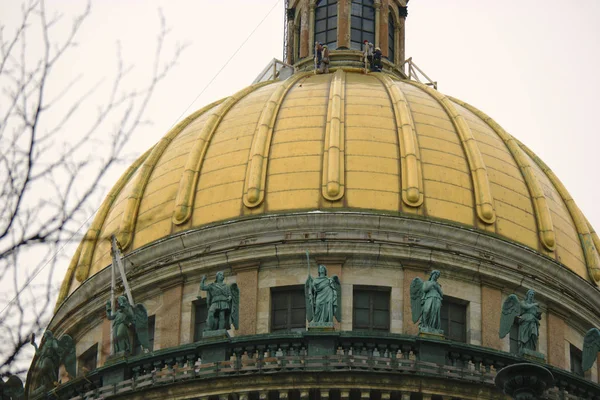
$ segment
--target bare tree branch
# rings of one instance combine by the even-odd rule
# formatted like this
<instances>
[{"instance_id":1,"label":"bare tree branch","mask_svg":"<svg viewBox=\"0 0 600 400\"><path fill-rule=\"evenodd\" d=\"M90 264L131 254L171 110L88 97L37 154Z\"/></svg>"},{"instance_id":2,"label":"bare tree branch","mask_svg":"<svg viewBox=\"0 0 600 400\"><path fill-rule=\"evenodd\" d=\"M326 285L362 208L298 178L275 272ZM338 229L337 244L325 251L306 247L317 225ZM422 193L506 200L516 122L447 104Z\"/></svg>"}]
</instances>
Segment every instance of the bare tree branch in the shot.
<instances>
[{"instance_id":1,"label":"bare tree branch","mask_svg":"<svg viewBox=\"0 0 600 400\"><path fill-rule=\"evenodd\" d=\"M96 209L101 183L114 166L124 161L123 149L136 131L147 123L146 112L157 86L175 66L185 46L176 45L167 61L162 61L168 31L163 14L159 12L160 28L157 36L151 77L146 85L135 89L127 89L127 77L134 67L125 65L118 45L116 74L111 80L100 76L91 87L82 88L81 74L55 88L61 81L56 72L56 65L76 46L76 38L91 11L89 1L83 11L72 19L68 33L60 38L55 29L69 23L62 15L47 16L44 0L27 0L22 9L22 21L10 35L5 27L0 25L0 182L4 182L0 189L0 283L9 289L0 294L0 337L6 339L0 345L0 376L21 373L26 369L19 361L31 333L40 333L48 322L55 293L51 278L56 266L65 261L59 251L69 243L83 238L82 228L91 218L89 209ZM68 127L96 97L107 81L111 82L107 97L97 109L96 115L87 126L79 126L77 137L69 137ZM35 59L26 51L35 43L43 48ZM30 284L42 271L48 278L39 286ZM36 265L24 265L33 258L40 260Z\"/></svg>"}]
</instances>

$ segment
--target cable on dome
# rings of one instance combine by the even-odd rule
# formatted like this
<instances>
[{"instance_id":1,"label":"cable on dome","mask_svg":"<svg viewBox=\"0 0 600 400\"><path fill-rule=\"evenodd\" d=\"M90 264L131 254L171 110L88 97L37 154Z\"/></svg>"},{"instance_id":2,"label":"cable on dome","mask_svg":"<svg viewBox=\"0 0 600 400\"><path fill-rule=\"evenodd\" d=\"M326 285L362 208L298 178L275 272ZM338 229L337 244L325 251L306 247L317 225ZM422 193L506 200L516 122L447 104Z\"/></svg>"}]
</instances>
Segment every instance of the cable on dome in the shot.
<instances>
[{"instance_id":1,"label":"cable on dome","mask_svg":"<svg viewBox=\"0 0 600 400\"><path fill-rule=\"evenodd\" d=\"M200 92L186 108L175 120L171 125L170 130L175 124L181 118L214 81L248 41L269 16L282 0L276 0L272 7L247 37L217 72ZM101 206L92 213L64 244L53 256L49 258L47 262L31 277L26 282L12 299L0 311L0 316L2 316L6 310L10 307L25 289L45 268L49 263L57 257L60 253L72 240L96 213L97 213Z\"/></svg>"}]
</instances>

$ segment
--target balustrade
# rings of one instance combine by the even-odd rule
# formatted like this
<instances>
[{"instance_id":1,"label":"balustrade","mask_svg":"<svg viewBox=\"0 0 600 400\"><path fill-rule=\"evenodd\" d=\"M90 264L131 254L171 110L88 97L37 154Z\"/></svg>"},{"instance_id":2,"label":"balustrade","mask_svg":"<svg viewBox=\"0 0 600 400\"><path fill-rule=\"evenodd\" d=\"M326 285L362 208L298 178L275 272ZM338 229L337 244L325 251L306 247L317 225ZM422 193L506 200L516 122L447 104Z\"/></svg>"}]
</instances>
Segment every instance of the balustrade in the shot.
<instances>
[{"instance_id":1,"label":"balustrade","mask_svg":"<svg viewBox=\"0 0 600 400\"><path fill-rule=\"evenodd\" d=\"M486 348L449 341L437 340L405 335L350 332L340 332L316 335L308 333L298 333L258 335L231 338L217 343L207 340L171 349L166 349L109 363L91 372L84 377L78 378L56 388L52 393L60 398L85 399L96 399L191 380L202 380L220 377L238 377L267 374L354 371L440 378L491 388L497 371L505 366L524 361L515 355ZM600 386L556 367L546 366L555 376L558 387L548 393L547 399L600 398ZM446 362L442 364L423 361L420 357L422 345L437 345L444 349ZM406 398L405 393L385 391L377 391L377 396L372 396L365 388L360 394L360 400L375 398L385 400ZM204 363L203 356L207 349L224 348L224 360ZM239 394L240 399L263 399L263 392L250 396L247 391ZM313 385L311 390L319 390L321 400L327 400L331 397L328 391ZM299 392L300 399L316 398L306 389ZM339 388L339 398L343 399L348 390ZM44 395L32 398L44 398Z\"/></svg>"}]
</instances>

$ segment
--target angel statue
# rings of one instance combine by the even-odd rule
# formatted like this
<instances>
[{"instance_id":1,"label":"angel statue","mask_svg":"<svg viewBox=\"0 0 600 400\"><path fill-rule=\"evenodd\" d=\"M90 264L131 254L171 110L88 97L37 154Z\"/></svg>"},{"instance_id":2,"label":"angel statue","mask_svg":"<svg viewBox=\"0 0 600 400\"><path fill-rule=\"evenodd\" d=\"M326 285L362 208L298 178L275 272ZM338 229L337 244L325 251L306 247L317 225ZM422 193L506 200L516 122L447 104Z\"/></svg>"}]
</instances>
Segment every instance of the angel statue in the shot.
<instances>
[{"instance_id":1,"label":"angel statue","mask_svg":"<svg viewBox=\"0 0 600 400\"><path fill-rule=\"evenodd\" d=\"M516 317L519 328L518 333L518 342L519 354L525 350L536 351L538 342L539 330L541 315L539 304L534 301L535 292L532 289L528 290L524 301L520 301L514 293L507 297L502 306L502 311L500 321L500 326L499 337L503 338L509 333Z\"/></svg>"},{"instance_id":2,"label":"angel statue","mask_svg":"<svg viewBox=\"0 0 600 400\"><path fill-rule=\"evenodd\" d=\"M118 307L116 312L112 313L110 301L107 302L106 307L107 318L113 321L113 355L123 351L126 355L132 352L129 334L129 327L133 326L137 337L138 341L144 349L149 349L148 324L148 314L144 305L140 303L131 306L126 296L118 296L117 301Z\"/></svg>"},{"instance_id":3,"label":"angel statue","mask_svg":"<svg viewBox=\"0 0 600 400\"><path fill-rule=\"evenodd\" d=\"M61 336L58 341L50 330L46 330L43 335L43 338L39 348L35 342L35 334L31 335L30 343L35 347L35 351L37 358L37 362L35 366L36 371L39 381L39 385L48 389L58 385L58 375L60 365L64 365L68 373L71 377L75 377L76 373L75 369L76 361L75 344L71 336L66 334Z\"/></svg>"},{"instance_id":4,"label":"angel statue","mask_svg":"<svg viewBox=\"0 0 600 400\"><path fill-rule=\"evenodd\" d=\"M20 378L15 375L9 375L6 381L0 378L0 399L5 400L17 400L24 399L24 388L23 383Z\"/></svg>"},{"instance_id":5,"label":"angel statue","mask_svg":"<svg viewBox=\"0 0 600 400\"><path fill-rule=\"evenodd\" d=\"M318 277L312 278L309 274L305 284L306 313L310 326L333 326L333 321L334 317L341 323L341 284L337 275L333 275L330 279L327 275L327 270L325 265L318 265Z\"/></svg>"},{"instance_id":6,"label":"angel statue","mask_svg":"<svg viewBox=\"0 0 600 400\"><path fill-rule=\"evenodd\" d=\"M441 328L441 305L443 297L441 286L437 281L440 275L440 271L433 269L428 280L424 282L421 278L417 277L412 280L410 287L411 308L413 324L418 322L420 318L419 331L421 332L438 334L443 335L443 331Z\"/></svg>"},{"instance_id":7,"label":"angel statue","mask_svg":"<svg viewBox=\"0 0 600 400\"><path fill-rule=\"evenodd\" d=\"M582 363L582 368L584 372L590 369L593 365L597 358L597 355L600 350L600 330L596 328L592 328L585 334L583 342Z\"/></svg>"},{"instance_id":8,"label":"angel statue","mask_svg":"<svg viewBox=\"0 0 600 400\"><path fill-rule=\"evenodd\" d=\"M239 326L239 302L240 292L237 284L235 283L228 285L224 283L224 275L221 271L217 272L215 282L206 286L206 275L203 276L200 285L200 290L207 291L207 298L208 314L205 329L205 331L226 330L230 330L232 324L237 330Z\"/></svg>"}]
</instances>

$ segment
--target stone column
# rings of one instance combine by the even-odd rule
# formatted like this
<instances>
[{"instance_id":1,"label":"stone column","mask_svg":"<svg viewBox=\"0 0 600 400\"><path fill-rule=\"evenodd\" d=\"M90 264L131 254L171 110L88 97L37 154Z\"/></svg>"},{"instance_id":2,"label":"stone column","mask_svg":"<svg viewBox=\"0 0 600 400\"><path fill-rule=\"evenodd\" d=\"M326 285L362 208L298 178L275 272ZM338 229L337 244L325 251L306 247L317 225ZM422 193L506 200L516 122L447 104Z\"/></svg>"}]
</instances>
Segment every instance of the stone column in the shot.
<instances>
[{"instance_id":1,"label":"stone column","mask_svg":"<svg viewBox=\"0 0 600 400\"><path fill-rule=\"evenodd\" d=\"M380 26L378 31L380 36L379 37L379 46L381 49L383 56L389 57L389 39L388 35L389 23L388 25L389 17L389 6L388 4L389 0L383 0L380 13Z\"/></svg>"},{"instance_id":2,"label":"stone column","mask_svg":"<svg viewBox=\"0 0 600 400\"><path fill-rule=\"evenodd\" d=\"M340 0L338 3L337 33L338 48L344 47L346 48L350 48L350 20L351 0Z\"/></svg>"},{"instance_id":3,"label":"stone column","mask_svg":"<svg viewBox=\"0 0 600 400\"><path fill-rule=\"evenodd\" d=\"M398 6L399 14L398 33L396 36L397 45L396 46L398 53L396 58L398 64L402 64L405 60L405 26L407 14L407 7Z\"/></svg>"},{"instance_id":4,"label":"stone column","mask_svg":"<svg viewBox=\"0 0 600 400\"><path fill-rule=\"evenodd\" d=\"M410 284L412 280L416 277L420 277L422 279L427 280L422 270L416 270L404 268L403 289L403 326L405 334L414 335L418 335L418 323L416 324L412 322L412 317L410 299Z\"/></svg>"},{"instance_id":5,"label":"stone column","mask_svg":"<svg viewBox=\"0 0 600 400\"><path fill-rule=\"evenodd\" d=\"M294 22L294 18L292 14L289 9L284 10L287 14L287 45L285 50L286 54L286 63L293 64L296 60L293 59L295 54L294 49L295 27Z\"/></svg>"},{"instance_id":6,"label":"stone column","mask_svg":"<svg viewBox=\"0 0 600 400\"><path fill-rule=\"evenodd\" d=\"M548 363L554 366L565 369L567 366L565 356L565 317L557 313L556 310L549 309L547 313L548 317L547 324L548 333L547 338L547 343Z\"/></svg>"},{"instance_id":7,"label":"stone column","mask_svg":"<svg viewBox=\"0 0 600 400\"><path fill-rule=\"evenodd\" d=\"M375 47L380 47L380 41L381 19L381 0L374 0L375 16ZM382 48L383 56L387 55L384 51Z\"/></svg>"},{"instance_id":8,"label":"stone column","mask_svg":"<svg viewBox=\"0 0 600 400\"><path fill-rule=\"evenodd\" d=\"M308 24L309 22L308 31L308 56L312 56L314 53L314 44L315 30L314 32L315 24L315 16L316 0L309 0L309 19Z\"/></svg>"},{"instance_id":9,"label":"stone column","mask_svg":"<svg viewBox=\"0 0 600 400\"><path fill-rule=\"evenodd\" d=\"M300 58L305 58L309 56L309 29L308 12L307 8L303 8L301 12L300 23Z\"/></svg>"},{"instance_id":10,"label":"stone column","mask_svg":"<svg viewBox=\"0 0 600 400\"><path fill-rule=\"evenodd\" d=\"M240 301L239 328L235 333L241 335L249 335L256 334L256 329L258 298L258 274L259 264L253 263L252 264L232 265L232 271L236 276L236 282L240 291Z\"/></svg>"},{"instance_id":11,"label":"stone column","mask_svg":"<svg viewBox=\"0 0 600 400\"><path fill-rule=\"evenodd\" d=\"M178 346L180 343L180 334L182 310L183 283L178 283L169 287L163 288L162 299L162 303L156 313L155 326L155 350Z\"/></svg>"},{"instance_id":12,"label":"stone column","mask_svg":"<svg viewBox=\"0 0 600 400\"><path fill-rule=\"evenodd\" d=\"M482 346L492 348L498 350L503 350L503 341L499 338L500 318L499 316L502 308L502 294L500 288L494 287L485 283L481 285L481 320Z\"/></svg>"},{"instance_id":13,"label":"stone column","mask_svg":"<svg viewBox=\"0 0 600 400\"><path fill-rule=\"evenodd\" d=\"M293 58L294 64L298 62L300 59L300 28L299 21L298 20L298 24L294 24L293 27L293 52L292 56Z\"/></svg>"}]
</instances>

